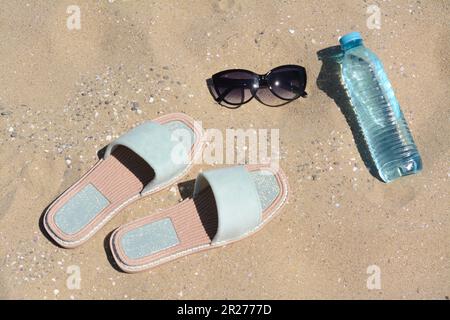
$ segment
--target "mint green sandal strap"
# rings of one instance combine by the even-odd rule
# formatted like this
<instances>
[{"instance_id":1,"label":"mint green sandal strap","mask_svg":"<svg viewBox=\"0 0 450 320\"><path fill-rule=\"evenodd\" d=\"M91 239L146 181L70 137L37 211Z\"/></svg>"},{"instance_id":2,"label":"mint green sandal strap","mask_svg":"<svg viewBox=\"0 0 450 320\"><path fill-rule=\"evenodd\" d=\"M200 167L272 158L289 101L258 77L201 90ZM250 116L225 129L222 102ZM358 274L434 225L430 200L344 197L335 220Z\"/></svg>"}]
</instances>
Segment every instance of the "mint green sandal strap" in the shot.
<instances>
[{"instance_id":1,"label":"mint green sandal strap","mask_svg":"<svg viewBox=\"0 0 450 320\"><path fill-rule=\"evenodd\" d=\"M248 171L242 166L233 166L235 167L224 168L207 171L199 174L196 181L194 191L194 197L209 186L212 190L216 202L218 218L218 227L217 232L211 243L213 244L238 239L254 229L262 222L262 213L261 202L255 185Z\"/></svg>"},{"instance_id":2,"label":"mint green sandal strap","mask_svg":"<svg viewBox=\"0 0 450 320\"><path fill-rule=\"evenodd\" d=\"M155 174L154 178L144 188L142 193L148 192L162 184L166 183L175 176L183 171L189 163L189 155L186 146L172 138L172 134L165 126L155 122L148 121L131 130L114 141L107 147L104 158L108 158L118 145L126 147L138 155L151 166Z\"/></svg>"}]
</instances>

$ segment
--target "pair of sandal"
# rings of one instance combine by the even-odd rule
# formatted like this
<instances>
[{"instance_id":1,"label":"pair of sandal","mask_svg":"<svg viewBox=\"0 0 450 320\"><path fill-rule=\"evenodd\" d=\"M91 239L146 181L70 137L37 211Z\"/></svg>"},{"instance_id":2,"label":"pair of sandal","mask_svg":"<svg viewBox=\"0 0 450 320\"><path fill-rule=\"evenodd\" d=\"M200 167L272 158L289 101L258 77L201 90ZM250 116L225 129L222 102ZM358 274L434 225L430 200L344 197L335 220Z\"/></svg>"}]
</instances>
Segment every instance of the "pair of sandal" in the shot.
<instances>
[{"instance_id":1,"label":"pair of sandal","mask_svg":"<svg viewBox=\"0 0 450 320\"><path fill-rule=\"evenodd\" d=\"M120 227L113 232L110 242L111 251L118 266L125 272L136 272L148 269L183 256L204 250L219 247L241 239L257 231L271 219L286 202L288 190L287 180L281 169L276 170L267 165L245 165L211 170L200 173L196 179L193 196L172 207ZM56 199L46 210L43 221L46 231L61 247L72 248L79 246L90 238L125 206L141 198L155 193L173 184L186 174L203 150L202 130L196 127L192 118L184 114L174 113L143 123L117 139L107 146L104 156L79 180Z\"/></svg>"}]
</instances>

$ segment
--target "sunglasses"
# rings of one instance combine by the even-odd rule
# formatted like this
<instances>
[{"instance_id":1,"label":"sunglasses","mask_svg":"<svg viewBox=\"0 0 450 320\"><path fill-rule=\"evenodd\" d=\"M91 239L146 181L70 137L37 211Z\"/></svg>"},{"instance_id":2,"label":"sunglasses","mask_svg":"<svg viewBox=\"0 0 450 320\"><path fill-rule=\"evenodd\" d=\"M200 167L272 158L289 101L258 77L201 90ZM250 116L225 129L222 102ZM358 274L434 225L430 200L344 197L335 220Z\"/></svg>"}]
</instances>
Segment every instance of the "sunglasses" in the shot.
<instances>
[{"instance_id":1,"label":"sunglasses","mask_svg":"<svg viewBox=\"0 0 450 320\"><path fill-rule=\"evenodd\" d=\"M273 69L264 75L260 75L248 70L240 69L235 69L227 70L214 74L211 78L207 80L208 88L215 101L224 106L231 108L236 108L246 103L255 98L260 102L269 106L280 106L290 102L301 97L306 97L307 93L305 91L307 77L305 68L297 65L284 65Z\"/></svg>"}]
</instances>

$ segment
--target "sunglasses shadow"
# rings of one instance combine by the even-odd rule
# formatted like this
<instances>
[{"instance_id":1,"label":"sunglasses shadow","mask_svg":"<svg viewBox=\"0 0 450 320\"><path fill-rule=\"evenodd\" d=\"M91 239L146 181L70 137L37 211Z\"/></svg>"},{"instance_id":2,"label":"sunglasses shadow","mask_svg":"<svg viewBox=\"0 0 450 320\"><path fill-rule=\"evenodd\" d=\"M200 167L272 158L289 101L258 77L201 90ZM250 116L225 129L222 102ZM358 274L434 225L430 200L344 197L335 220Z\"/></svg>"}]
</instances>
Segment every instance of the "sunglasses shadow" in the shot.
<instances>
[{"instance_id":1,"label":"sunglasses shadow","mask_svg":"<svg viewBox=\"0 0 450 320\"><path fill-rule=\"evenodd\" d=\"M234 105L230 105L223 101L217 101L219 96L214 88L214 86L211 78L207 78L206 81L207 87L211 95L218 104L229 109L236 109L242 106L244 104ZM262 101L259 97L255 95L254 98L260 103L266 106L275 108L283 106L296 100L298 100L297 99L286 101L281 102L280 104L272 105L266 103ZM307 96L306 90L300 97L306 98Z\"/></svg>"},{"instance_id":2,"label":"sunglasses shadow","mask_svg":"<svg viewBox=\"0 0 450 320\"><path fill-rule=\"evenodd\" d=\"M383 181L378 174L373 158L372 158L367 144L362 134L362 130L357 121L356 116L342 82L341 75L341 70L342 52L339 46L333 46L321 50L317 52L318 59L322 61L322 66L318 77L316 83L319 89L326 93L329 97L333 99L345 118L351 130L359 153L366 167L372 175L379 180Z\"/></svg>"}]
</instances>

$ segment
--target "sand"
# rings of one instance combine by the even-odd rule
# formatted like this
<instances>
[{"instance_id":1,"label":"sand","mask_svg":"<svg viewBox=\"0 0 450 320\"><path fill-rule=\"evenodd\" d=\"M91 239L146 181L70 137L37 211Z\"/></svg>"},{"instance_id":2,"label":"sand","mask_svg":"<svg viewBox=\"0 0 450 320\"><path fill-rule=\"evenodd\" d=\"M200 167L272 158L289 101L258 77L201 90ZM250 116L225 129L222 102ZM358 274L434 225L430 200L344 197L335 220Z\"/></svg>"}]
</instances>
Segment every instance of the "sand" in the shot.
<instances>
[{"instance_id":1,"label":"sand","mask_svg":"<svg viewBox=\"0 0 450 320\"><path fill-rule=\"evenodd\" d=\"M449 148L450 44L450 1L383 1L378 3L381 10L381 29L369 29L366 24L368 2L352 0L331 2L303 1L182 1L76 1L81 10L81 30L68 30L66 8L75 2L63 0L56 3L45 1L2 1L0 15L0 297L11 299L194 299L206 298L362 299L448 299L450 292ZM44 210L56 196L67 188L95 163L98 150L136 124L172 112L184 112L202 121L205 128L280 128L281 166L289 177L291 196L281 215L253 237L223 248L186 257L146 272L130 275L115 270L105 247L105 237L120 225L177 203L182 198L177 186L129 206L86 244L74 250L61 249L50 242L40 229L39 220ZM373 177L364 164L346 119L330 93L316 79L328 80L315 52L337 44L339 36L351 30L361 30L367 45L382 59L422 156L425 165L422 173L385 184ZM308 73L307 97L279 108L270 108L254 101L236 110L221 108L212 101L204 80L214 73L229 68L244 68L263 73L276 66L288 63L304 65ZM381 286L367 288L368 268L380 268ZM198 164L185 180L194 179L199 170L212 167ZM73 271L80 270L81 282L73 281Z\"/></svg>"}]
</instances>

